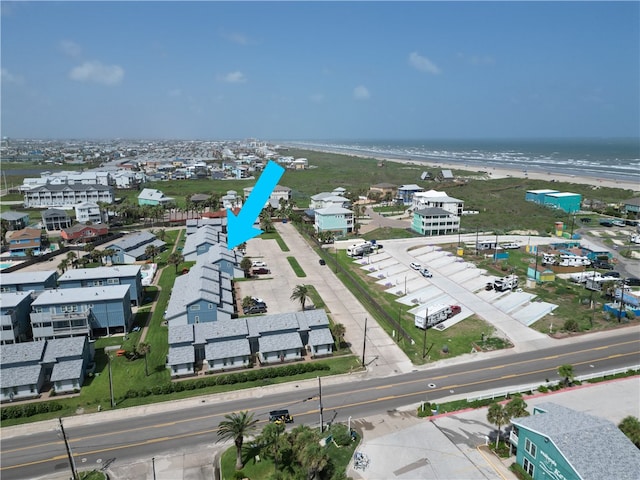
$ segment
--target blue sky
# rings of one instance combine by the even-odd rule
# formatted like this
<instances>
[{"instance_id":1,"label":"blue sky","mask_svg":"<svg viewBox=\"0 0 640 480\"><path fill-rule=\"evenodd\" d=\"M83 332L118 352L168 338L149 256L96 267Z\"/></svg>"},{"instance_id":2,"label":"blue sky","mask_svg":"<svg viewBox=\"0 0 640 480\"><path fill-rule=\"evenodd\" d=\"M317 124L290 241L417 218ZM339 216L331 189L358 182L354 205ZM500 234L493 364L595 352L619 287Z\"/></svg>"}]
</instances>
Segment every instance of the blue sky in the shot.
<instances>
[{"instance_id":1,"label":"blue sky","mask_svg":"<svg viewBox=\"0 0 640 480\"><path fill-rule=\"evenodd\" d=\"M238 139L252 137L269 140L357 139L426 139L638 136L640 131L640 7L638 2L405 2L55 2L1 2L1 135L11 137L62 138Z\"/></svg>"}]
</instances>

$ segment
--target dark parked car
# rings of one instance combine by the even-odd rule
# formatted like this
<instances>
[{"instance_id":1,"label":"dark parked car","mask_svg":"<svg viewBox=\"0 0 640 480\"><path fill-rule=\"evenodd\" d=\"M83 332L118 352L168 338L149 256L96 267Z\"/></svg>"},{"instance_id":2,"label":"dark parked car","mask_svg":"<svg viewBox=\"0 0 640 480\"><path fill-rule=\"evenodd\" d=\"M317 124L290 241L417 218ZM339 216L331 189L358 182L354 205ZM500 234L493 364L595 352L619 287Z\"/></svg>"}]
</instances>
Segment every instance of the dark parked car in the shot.
<instances>
[{"instance_id":1,"label":"dark parked car","mask_svg":"<svg viewBox=\"0 0 640 480\"><path fill-rule=\"evenodd\" d=\"M597 260L593 262L593 267L597 269L613 270L614 266L611 264L605 261L599 261Z\"/></svg>"},{"instance_id":2,"label":"dark parked car","mask_svg":"<svg viewBox=\"0 0 640 480\"><path fill-rule=\"evenodd\" d=\"M243 308L243 313L246 315L256 314L263 313L267 313L267 310L266 305L254 305L252 306Z\"/></svg>"},{"instance_id":3,"label":"dark parked car","mask_svg":"<svg viewBox=\"0 0 640 480\"><path fill-rule=\"evenodd\" d=\"M625 224L629 226L636 226L640 225L640 221L638 220L631 220L627 219L629 220L625 220Z\"/></svg>"},{"instance_id":4,"label":"dark parked car","mask_svg":"<svg viewBox=\"0 0 640 480\"><path fill-rule=\"evenodd\" d=\"M616 278L620 278L620 273L615 271L611 271L604 274L604 277Z\"/></svg>"},{"instance_id":5,"label":"dark parked car","mask_svg":"<svg viewBox=\"0 0 640 480\"><path fill-rule=\"evenodd\" d=\"M253 275L268 274L270 273L270 270L268 268L262 267L258 267L260 268L254 268L252 269L252 273Z\"/></svg>"},{"instance_id":6,"label":"dark parked car","mask_svg":"<svg viewBox=\"0 0 640 480\"><path fill-rule=\"evenodd\" d=\"M326 261L325 260L321 258L320 260L319 258L319 264L322 265L326 265Z\"/></svg>"},{"instance_id":7,"label":"dark parked car","mask_svg":"<svg viewBox=\"0 0 640 480\"><path fill-rule=\"evenodd\" d=\"M625 284L629 286L640 286L640 278L632 277L630 277L625 279Z\"/></svg>"},{"instance_id":8,"label":"dark parked car","mask_svg":"<svg viewBox=\"0 0 640 480\"><path fill-rule=\"evenodd\" d=\"M612 220L600 220L599 224L602 226L611 227L614 225Z\"/></svg>"}]
</instances>

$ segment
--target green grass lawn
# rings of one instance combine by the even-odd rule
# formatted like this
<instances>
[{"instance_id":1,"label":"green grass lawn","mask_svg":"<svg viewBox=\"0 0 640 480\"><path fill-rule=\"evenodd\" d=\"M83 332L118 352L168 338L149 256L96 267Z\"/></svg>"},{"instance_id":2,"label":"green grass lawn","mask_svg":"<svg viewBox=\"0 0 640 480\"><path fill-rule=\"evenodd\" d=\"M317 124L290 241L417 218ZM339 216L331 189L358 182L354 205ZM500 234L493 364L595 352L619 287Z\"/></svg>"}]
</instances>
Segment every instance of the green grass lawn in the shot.
<instances>
[{"instance_id":1,"label":"green grass lawn","mask_svg":"<svg viewBox=\"0 0 640 480\"><path fill-rule=\"evenodd\" d=\"M282 252L289 252L290 250L282 238L277 231L273 231L273 232L265 233L261 234L259 238L266 240L269 239L275 239L279 246Z\"/></svg>"},{"instance_id":2,"label":"green grass lawn","mask_svg":"<svg viewBox=\"0 0 640 480\"><path fill-rule=\"evenodd\" d=\"M302 268L299 264L295 257L291 256L286 256L287 260L292 268L297 277L306 277L306 274Z\"/></svg>"}]
</instances>

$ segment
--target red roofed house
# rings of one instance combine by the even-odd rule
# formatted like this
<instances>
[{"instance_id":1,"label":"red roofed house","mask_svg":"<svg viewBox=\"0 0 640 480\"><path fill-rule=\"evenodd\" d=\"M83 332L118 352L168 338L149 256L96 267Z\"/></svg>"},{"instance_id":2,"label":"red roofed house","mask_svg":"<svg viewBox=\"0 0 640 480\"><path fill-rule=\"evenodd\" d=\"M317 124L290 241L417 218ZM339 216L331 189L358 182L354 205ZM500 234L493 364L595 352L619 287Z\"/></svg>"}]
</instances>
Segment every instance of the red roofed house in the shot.
<instances>
[{"instance_id":1,"label":"red roofed house","mask_svg":"<svg viewBox=\"0 0 640 480\"><path fill-rule=\"evenodd\" d=\"M61 235L62 239L69 243L84 243L88 241L93 241L107 235L109 232L109 227L104 224L100 224L86 225L78 223L69 228L61 230Z\"/></svg>"}]
</instances>

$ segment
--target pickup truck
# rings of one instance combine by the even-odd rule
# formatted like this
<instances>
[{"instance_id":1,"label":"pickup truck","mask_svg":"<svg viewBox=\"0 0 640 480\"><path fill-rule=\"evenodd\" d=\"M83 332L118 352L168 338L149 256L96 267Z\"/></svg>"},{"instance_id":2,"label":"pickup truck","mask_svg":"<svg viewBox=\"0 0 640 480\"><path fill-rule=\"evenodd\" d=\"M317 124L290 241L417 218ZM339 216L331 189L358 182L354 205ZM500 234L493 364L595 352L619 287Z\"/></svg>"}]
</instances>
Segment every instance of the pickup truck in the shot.
<instances>
[{"instance_id":1,"label":"pickup truck","mask_svg":"<svg viewBox=\"0 0 640 480\"><path fill-rule=\"evenodd\" d=\"M275 423L279 424L284 423L293 423L293 418L287 409L281 410L276 410L269 412L269 421Z\"/></svg>"}]
</instances>

